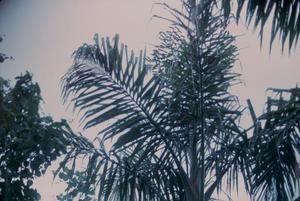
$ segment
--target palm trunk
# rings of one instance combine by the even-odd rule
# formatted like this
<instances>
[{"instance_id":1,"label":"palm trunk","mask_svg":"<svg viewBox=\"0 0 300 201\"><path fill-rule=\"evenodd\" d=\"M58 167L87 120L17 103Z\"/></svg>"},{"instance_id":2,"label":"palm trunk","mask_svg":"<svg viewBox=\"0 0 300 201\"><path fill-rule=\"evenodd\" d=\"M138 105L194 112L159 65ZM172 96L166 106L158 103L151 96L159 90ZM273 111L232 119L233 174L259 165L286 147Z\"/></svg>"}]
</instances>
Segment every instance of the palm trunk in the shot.
<instances>
[{"instance_id":1,"label":"palm trunk","mask_svg":"<svg viewBox=\"0 0 300 201\"><path fill-rule=\"evenodd\" d=\"M200 135L200 161L201 159L200 166L200 176L199 174L200 185L197 190L199 192L199 196L198 201L206 201L205 198L205 177L206 179L205 172L205 118L204 114L205 110L204 100L203 71L203 67L198 58L200 52L199 51L199 40L198 36L202 34L199 25L200 18L206 15L205 0L202 0L197 4L196 0L191 0L189 1L191 8L191 14L192 20L196 30L196 34L195 34L194 38L191 39L191 41L195 41L193 50L192 54L194 57L194 64L196 69L199 68L199 87L198 92L200 96L200 100L198 108L198 113L200 116L200 128L201 126ZM197 151L197 148L195 147L194 151ZM196 142L193 146L197 146ZM200 4L201 9L199 9L199 4ZM197 167L199 167L198 164Z\"/></svg>"}]
</instances>

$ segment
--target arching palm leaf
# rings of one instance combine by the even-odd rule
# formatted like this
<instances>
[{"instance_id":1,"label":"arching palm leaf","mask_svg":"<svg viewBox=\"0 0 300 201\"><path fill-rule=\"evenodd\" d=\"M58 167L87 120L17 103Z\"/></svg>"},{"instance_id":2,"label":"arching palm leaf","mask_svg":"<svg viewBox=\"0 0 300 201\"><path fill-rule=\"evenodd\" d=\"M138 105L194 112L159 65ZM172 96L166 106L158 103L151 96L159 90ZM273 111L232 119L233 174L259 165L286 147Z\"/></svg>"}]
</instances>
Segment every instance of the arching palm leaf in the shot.
<instances>
[{"instance_id":1,"label":"arching palm leaf","mask_svg":"<svg viewBox=\"0 0 300 201\"><path fill-rule=\"evenodd\" d=\"M140 57L135 57L132 52L129 56L125 45L119 46L117 35L111 45L109 40L102 39L100 46L96 35L94 45L83 45L74 54L74 64L63 80L64 84L63 94L66 100L72 94L74 107L84 111L82 118L85 123L85 128L103 124L109 120L113 120L110 125L105 127L98 136L105 145L97 149L92 143L88 143L90 148L78 149L73 150L78 153L90 153L87 170L94 169L88 176L93 177L98 176L97 180L100 186L99 193L99 199L118 200L118 194L125 199L135 198L142 200L170 200L179 199L181 190L177 187L172 185L166 185L173 177L166 173L167 169L165 164L158 166L157 162L162 157L165 161L170 159L170 155L161 154L166 147L167 140L160 141L166 134L167 130L164 126L167 110L161 107L160 101L161 97L158 77L148 74L148 68L144 56L141 52ZM112 142L113 146L107 154L105 151L105 146ZM89 187L92 182L87 182ZM171 174L177 175L176 171Z\"/></svg>"}]
</instances>

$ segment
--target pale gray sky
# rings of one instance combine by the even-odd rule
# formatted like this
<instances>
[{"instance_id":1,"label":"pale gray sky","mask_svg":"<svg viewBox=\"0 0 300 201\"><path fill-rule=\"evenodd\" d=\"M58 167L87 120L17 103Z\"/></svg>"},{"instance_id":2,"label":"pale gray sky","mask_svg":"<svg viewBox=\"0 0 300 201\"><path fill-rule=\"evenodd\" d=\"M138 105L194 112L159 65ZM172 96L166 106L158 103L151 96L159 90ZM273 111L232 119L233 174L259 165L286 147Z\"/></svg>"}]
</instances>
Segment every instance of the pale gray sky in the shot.
<instances>
[{"instance_id":1,"label":"pale gray sky","mask_svg":"<svg viewBox=\"0 0 300 201\"><path fill-rule=\"evenodd\" d=\"M5 34L4 40L0 45L0 51L13 56L14 60L0 64L0 75L6 78L12 79L27 69L34 74L34 80L38 82L42 90L42 96L45 102L41 110L57 119L64 118L70 118L70 114L66 113L59 96L59 81L72 62L71 53L84 42L92 42L94 33L99 33L100 36L112 36L116 33L120 34L121 40L134 50L142 49L156 42L158 32L166 28L166 23L159 20L151 20L151 16L162 12L162 10L153 5L154 0L47 0L29 0L25 1L15 0L4 0L0 4L0 35ZM295 86L300 80L300 50L299 45L291 55L281 54L280 45L275 44L271 56L268 51L268 41L261 50L257 34L250 28L249 32L243 25L237 27L233 25L231 29L234 34L244 34L237 39L237 45L240 49L240 62L235 69L242 74L242 79L245 84L234 88L233 92L240 97L241 103L245 105L245 99L250 98L258 112L261 112L266 95L265 88L272 87L289 88ZM56 199L54 195L63 190L60 185L52 185L52 179L49 172L46 177L40 178L36 185L42 195L42 201L52 201ZM170 5L178 5L179 0L169 0Z\"/></svg>"}]
</instances>

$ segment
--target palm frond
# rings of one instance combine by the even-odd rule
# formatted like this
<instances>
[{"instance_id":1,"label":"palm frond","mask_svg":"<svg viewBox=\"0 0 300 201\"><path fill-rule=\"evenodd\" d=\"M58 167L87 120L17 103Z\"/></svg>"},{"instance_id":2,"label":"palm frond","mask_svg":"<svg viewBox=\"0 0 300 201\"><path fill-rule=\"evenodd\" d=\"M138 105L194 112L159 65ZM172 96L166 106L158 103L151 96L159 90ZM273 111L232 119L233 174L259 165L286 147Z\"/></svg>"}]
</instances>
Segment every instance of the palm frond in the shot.
<instances>
[{"instance_id":1,"label":"palm frond","mask_svg":"<svg viewBox=\"0 0 300 201\"><path fill-rule=\"evenodd\" d=\"M82 119L85 123L84 128L89 128L103 123L109 120L116 119L123 121L116 121L109 127L104 130L102 134L103 139L107 139L126 131L126 128L136 127L142 129L142 126L145 130L149 129L149 120L153 125L155 119L160 115L156 101L159 97L159 82L157 78L149 75L145 55L141 52L140 57L135 57L133 53L128 55L127 47L122 44L120 48L118 42L118 35L114 39L114 44L110 44L109 38L106 40L102 39L101 47L97 38L94 45L84 45L77 50L74 54L74 64L63 79L63 96L66 101L68 97L73 96L71 101L76 109L83 111ZM137 135L130 138L142 137L142 135L138 136L138 132L133 132ZM117 126L118 130L114 130Z\"/></svg>"},{"instance_id":2,"label":"palm frond","mask_svg":"<svg viewBox=\"0 0 300 201\"><path fill-rule=\"evenodd\" d=\"M274 94L280 94L273 98L269 97L266 106L266 112L260 117L258 119L261 123L262 127L258 130L256 130L253 136L250 140L250 152L248 165L251 165L251 172L249 175L249 183L252 189L252 193L256 200L270 200L274 201L285 200L290 200L297 194L296 190L299 185L300 179L297 173L299 170L299 165L297 162L297 155L299 155L300 147L300 135L299 131L300 109L299 105L300 95L298 87L290 90L274 89L272 90ZM283 97L285 92L288 97Z\"/></svg>"},{"instance_id":3,"label":"palm frond","mask_svg":"<svg viewBox=\"0 0 300 201\"><path fill-rule=\"evenodd\" d=\"M166 161L178 156L174 153L165 155L159 153L166 149L171 150L171 143L164 139L168 130L164 127L167 109L166 111L160 104L161 95L159 78L148 73L148 67L145 56L141 53L139 57L135 57L133 53L129 56L125 45L118 46L118 37L114 37L114 44L110 45L110 40L102 39L101 46L96 35L94 45L83 45L74 54L74 64L63 79L63 96L66 101L70 96L74 107L83 112L82 119L86 129L113 120L110 124L99 132L98 137L104 145L98 149L94 147L93 143L85 143L89 141L81 137L82 141L90 147L78 150L75 148L65 162L72 158L76 160L78 153L92 155L93 160L88 160L88 168L99 166L96 170L97 174L101 172L99 180L101 195L98 199L105 199L115 200L117 194L126 198L137 197L142 200L173 200L178 198L181 191L178 187L166 184L172 177L166 173ZM104 151L107 144L112 142L112 147L109 152ZM155 174L166 179L160 181L150 176ZM159 161L163 159L165 164L158 166L152 160ZM139 196L135 194L137 188L141 191ZM95 177L95 175L88 172L88 177ZM143 166L149 168L140 170L137 168ZM177 176L178 172L172 173ZM157 187L158 182L161 186ZM107 175L111 175L108 179Z\"/></svg>"},{"instance_id":4,"label":"palm frond","mask_svg":"<svg viewBox=\"0 0 300 201\"><path fill-rule=\"evenodd\" d=\"M270 20L272 25L271 29L270 44L270 51L275 39L278 35L282 45L282 51L286 43L288 45L290 53L292 46L296 47L298 40L300 32L300 2L296 0L292 1L280 0L266 0L254 1L238 0L234 2L227 0L222 0L222 9L225 15L229 16L231 12L233 3L237 2L236 19L238 21L240 21L241 15L244 7L246 11L246 22L249 26L253 22L255 28L259 27L260 31L261 44L263 39L265 27L268 20Z\"/></svg>"}]
</instances>

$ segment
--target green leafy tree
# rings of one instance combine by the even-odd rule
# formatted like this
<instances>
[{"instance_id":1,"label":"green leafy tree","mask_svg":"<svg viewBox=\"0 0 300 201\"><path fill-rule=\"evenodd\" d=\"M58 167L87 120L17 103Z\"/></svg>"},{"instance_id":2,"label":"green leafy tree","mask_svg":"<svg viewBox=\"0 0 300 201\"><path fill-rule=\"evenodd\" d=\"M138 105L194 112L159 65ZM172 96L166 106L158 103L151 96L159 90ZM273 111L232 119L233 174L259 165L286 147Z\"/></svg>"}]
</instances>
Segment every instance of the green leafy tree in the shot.
<instances>
[{"instance_id":1,"label":"green leafy tree","mask_svg":"<svg viewBox=\"0 0 300 201\"><path fill-rule=\"evenodd\" d=\"M237 49L234 45L234 37L226 30L229 20L224 13L217 9L211 1L191 1L183 1L183 10L177 10L166 4L160 4L172 14L173 18L160 17L170 21L170 30L160 34L161 43L154 50L152 57L148 60L142 50L138 57L128 51L127 46L120 43L117 35L111 40L107 38L99 39L96 34L92 45L84 44L74 54L74 63L63 79L63 96L66 101L70 101L79 112L85 128L99 126L100 131L92 141L79 135L81 146L74 147L67 155L61 166L64 167L68 162L72 165L60 174L69 184L65 193L59 198L66 196L70 199L77 197L81 200L89 200L92 193L100 200L183 201L215 200L215 194L225 190L224 183L228 191L237 186L239 181L239 173L242 173L247 192L255 200L275 201L290 200L297 194L294 190L300 181L295 175L297 171L296 150L299 150L299 111L298 98L291 99L289 104L268 111L262 117L255 118L254 126L248 129L240 129L239 122L242 109L238 102L237 97L229 93L229 88L233 85L239 83L239 75L231 71L237 58ZM287 114L295 115L288 118L292 122L296 119L293 129L281 130L286 124L280 118ZM80 175L74 165L80 158L84 158L85 168ZM290 106L289 113L279 114L281 110Z\"/></svg>"},{"instance_id":2,"label":"green leafy tree","mask_svg":"<svg viewBox=\"0 0 300 201\"><path fill-rule=\"evenodd\" d=\"M32 75L27 72L16 78L16 82L14 87L10 86L8 81L0 77L0 201L13 201L22 200L27 201L40 200L40 195L32 186L34 179L44 174L48 166L59 156L65 153L70 143L71 131L68 125L65 121L55 122L48 116L41 116L39 113L39 105L41 100L40 89L38 84L32 82Z\"/></svg>"}]
</instances>

